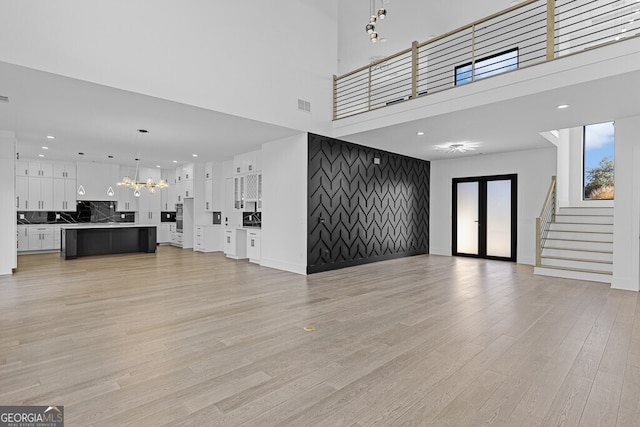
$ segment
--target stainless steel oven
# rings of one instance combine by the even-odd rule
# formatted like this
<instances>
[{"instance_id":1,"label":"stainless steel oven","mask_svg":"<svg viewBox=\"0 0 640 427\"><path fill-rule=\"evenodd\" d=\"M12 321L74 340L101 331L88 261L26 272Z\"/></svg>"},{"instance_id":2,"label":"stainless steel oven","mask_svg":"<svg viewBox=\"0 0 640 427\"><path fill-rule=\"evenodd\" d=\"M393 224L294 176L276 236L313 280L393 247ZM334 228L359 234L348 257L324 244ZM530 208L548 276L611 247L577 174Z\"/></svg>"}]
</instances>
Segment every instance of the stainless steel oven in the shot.
<instances>
[{"instance_id":1,"label":"stainless steel oven","mask_svg":"<svg viewBox=\"0 0 640 427\"><path fill-rule=\"evenodd\" d=\"M175 215L176 221L176 232L181 233L183 232L183 204L176 204L176 217Z\"/></svg>"}]
</instances>

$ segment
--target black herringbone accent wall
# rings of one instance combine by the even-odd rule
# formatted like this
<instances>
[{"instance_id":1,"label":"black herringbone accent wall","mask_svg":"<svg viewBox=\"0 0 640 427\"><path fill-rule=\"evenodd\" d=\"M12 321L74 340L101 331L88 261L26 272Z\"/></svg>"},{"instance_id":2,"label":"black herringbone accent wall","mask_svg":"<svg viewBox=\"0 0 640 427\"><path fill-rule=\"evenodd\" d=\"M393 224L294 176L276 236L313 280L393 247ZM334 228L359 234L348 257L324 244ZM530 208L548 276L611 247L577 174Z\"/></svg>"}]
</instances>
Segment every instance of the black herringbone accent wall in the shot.
<instances>
[{"instance_id":1,"label":"black herringbone accent wall","mask_svg":"<svg viewBox=\"0 0 640 427\"><path fill-rule=\"evenodd\" d=\"M399 257L429 253L429 190L430 168L429 162L411 158L309 133L308 228L308 259L307 272L311 273ZM380 158L380 164L374 164L374 158Z\"/></svg>"}]
</instances>

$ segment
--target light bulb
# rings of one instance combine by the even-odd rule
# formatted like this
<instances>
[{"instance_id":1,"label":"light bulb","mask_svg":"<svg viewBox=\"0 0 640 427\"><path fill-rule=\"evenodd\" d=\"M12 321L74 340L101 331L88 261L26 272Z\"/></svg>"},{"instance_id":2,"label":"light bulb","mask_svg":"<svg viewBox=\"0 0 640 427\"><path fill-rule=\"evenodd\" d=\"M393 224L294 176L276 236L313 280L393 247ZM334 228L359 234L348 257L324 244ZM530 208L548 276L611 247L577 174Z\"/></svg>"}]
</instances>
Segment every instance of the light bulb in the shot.
<instances>
[{"instance_id":1,"label":"light bulb","mask_svg":"<svg viewBox=\"0 0 640 427\"><path fill-rule=\"evenodd\" d=\"M139 189L135 189L134 193L133 193L135 197L140 197L141 195L140 191Z\"/></svg>"},{"instance_id":2,"label":"light bulb","mask_svg":"<svg viewBox=\"0 0 640 427\"><path fill-rule=\"evenodd\" d=\"M367 33L370 34L375 31L375 25L374 25L370 23L368 24L367 24L365 28Z\"/></svg>"},{"instance_id":3,"label":"light bulb","mask_svg":"<svg viewBox=\"0 0 640 427\"><path fill-rule=\"evenodd\" d=\"M77 191L78 195L83 196L86 194L84 187L81 185L80 185Z\"/></svg>"},{"instance_id":4,"label":"light bulb","mask_svg":"<svg viewBox=\"0 0 640 427\"><path fill-rule=\"evenodd\" d=\"M115 193L114 192L113 188L110 186L107 191L107 195L110 197L113 197Z\"/></svg>"},{"instance_id":5,"label":"light bulb","mask_svg":"<svg viewBox=\"0 0 640 427\"><path fill-rule=\"evenodd\" d=\"M387 14L387 12L385 8L382 8L378 10L377 14L379 19L385 19Z\"/></svg>"},{"instance_id":6,"label":"light bulb","mask_svg":"<svg viewBox=\"0 0 640 427\"><path fill-rule=\"evenodd\" d=\"M377 17L374 15L373 14L370 18L370 22L371 24L375 24L377 21Z\"/></svg>"}]
</instances>

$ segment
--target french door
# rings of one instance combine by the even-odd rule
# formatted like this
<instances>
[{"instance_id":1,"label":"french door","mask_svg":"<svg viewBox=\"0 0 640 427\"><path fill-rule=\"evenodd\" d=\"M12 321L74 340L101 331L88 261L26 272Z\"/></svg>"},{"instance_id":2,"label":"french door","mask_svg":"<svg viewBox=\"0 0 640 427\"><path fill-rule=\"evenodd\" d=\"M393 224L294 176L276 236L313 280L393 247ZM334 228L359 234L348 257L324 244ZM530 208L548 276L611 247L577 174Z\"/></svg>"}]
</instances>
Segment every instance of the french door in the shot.
<instances>
[{"instance_id":1,"label":"french door","mask_svg":"<svg viewBox=\"0 0 640 427\"><path fill-rule=\"evenodd\" d=\"M453 179L453 209L452 252L454 256L465 256L512 261L516 262L517 234L517 175L504 175Z\"/></svg>"}]
</instances>

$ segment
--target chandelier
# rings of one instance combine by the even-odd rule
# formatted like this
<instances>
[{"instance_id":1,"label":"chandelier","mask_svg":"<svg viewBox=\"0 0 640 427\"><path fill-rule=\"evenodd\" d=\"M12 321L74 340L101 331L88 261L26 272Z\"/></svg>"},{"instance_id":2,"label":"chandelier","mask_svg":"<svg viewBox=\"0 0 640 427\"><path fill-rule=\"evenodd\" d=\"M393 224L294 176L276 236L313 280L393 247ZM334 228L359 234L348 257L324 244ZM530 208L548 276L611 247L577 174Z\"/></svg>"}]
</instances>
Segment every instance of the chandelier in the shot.
<instances>
[{"instance_id":1,"label":"chandelier","mask_svg":"<svg viewBox=\"0 0 640 427\"><path fill-rule=\"evenodd\" d=\"M139 174L139 163L140 159L139 157L135 159L136 161L136 169L134 177L125 176L117 185L120 186L133 189L133 193L135 197L141 197L141 190L146 189L150 193L155 193L157 188L158 189L168 188L168 184L162 179L156 182L151 178L149 178L145 181L140 181ZM148 130L144 129L138 129L139 134L144 134L148 133Z\"/></svg>"},{"instance_id":2,"label":"chandelier","mask_svg":"<svg viewBox=\"0 0 640 427\"><path fill-rule=\"evenodd\" d=\"M368 34L371 42L375 44L378 40L378 34L375 29L377 24L378 20L384 20L387 15L387 11L383 6L381 1L381 6L376 13L375 8L375 0L370 0L370 14L369 23L365 26L365 30Z\"/></svg>"}]
</instances>

